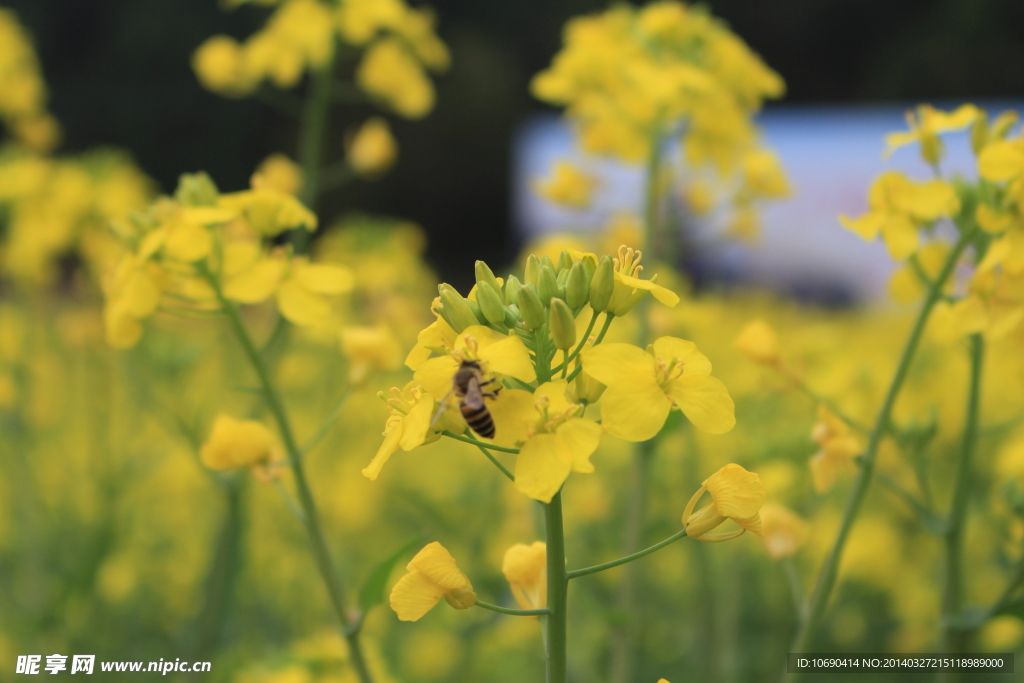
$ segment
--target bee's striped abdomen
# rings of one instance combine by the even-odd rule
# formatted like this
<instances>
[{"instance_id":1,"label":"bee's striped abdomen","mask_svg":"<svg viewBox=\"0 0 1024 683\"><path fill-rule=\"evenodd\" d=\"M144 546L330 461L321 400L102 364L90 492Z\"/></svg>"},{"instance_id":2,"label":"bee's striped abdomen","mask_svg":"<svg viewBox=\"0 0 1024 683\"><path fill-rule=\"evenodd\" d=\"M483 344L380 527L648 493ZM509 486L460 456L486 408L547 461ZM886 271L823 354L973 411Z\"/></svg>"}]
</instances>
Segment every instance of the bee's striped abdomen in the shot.
<instances>
[{"instance_id":1,"label":"bee's striped abdomen","mask_svg":"<svg viewBox=\"0 0 1024 683\"><path fill-rule=\"evenodd\" d=\"M470 428L480 436L486 438L493 438L495 434L495 427L490 412L485 406L475 407L464 404L460 406L462 414Z\"/></svg>"}]
</instances>

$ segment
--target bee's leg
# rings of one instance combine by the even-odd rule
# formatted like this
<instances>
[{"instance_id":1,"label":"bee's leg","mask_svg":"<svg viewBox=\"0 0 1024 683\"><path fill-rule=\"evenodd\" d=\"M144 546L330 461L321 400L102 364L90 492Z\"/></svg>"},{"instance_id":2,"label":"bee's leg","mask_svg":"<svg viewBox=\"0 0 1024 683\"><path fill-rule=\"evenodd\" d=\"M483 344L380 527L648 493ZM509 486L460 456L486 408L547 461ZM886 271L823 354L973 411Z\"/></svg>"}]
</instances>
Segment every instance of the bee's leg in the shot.
<instances>
[{"instance_id":1,"label":"bee's leg","mask_svg":"<svg viewBox=\"0 0 1024 683\"><path fill-rule=\"evenodd\" d=\"M500 383L490 391L486 391L482 392L485 396L492 398L496 398L499 391L503 388ZM482 387L494 384L497 382L496 378L492 378L484 382L480 382L480 387Z\"/></svg>"}]
</instances>

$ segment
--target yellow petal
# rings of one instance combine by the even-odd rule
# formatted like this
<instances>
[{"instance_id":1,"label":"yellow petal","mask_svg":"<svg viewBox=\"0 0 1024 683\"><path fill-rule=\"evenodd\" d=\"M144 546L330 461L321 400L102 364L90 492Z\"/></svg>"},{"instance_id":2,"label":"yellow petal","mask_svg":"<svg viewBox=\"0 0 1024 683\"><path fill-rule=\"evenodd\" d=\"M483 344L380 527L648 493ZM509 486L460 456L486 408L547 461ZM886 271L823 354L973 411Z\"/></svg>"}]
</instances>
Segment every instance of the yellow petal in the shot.
<instances>
[{"instance_id":1,"label":"yellow petal","mask_svg":"<svg viewBox=\"0 0 1024 683\"><path fill-rule=\"evenodd\" d=\"M402 577L392 590L390 597L390 605L401 621L417 621L438 603L444 594L444 590L421 573L413 571Z\"/></svg>"},{"instance_id":2,"label":"yellow petal","mask_svg":"<svg viewBox=\"0 0 1024 683\"><path fill-rule=\"evenodd\" d=\"M1024 172L1024 148L1016 141L997 141L988 145L982 150L978 160L979 174L986 180L994 182L1001 182L1013 179Z\"/></svg>"},{"instance_id":3,"label":"yellow petal","mask_svg":"<svg viewBox=\"0 0 1024 683\"><path fill-rule=\"evenodd\" d=\"M735 424L734 403L723 383L716 378L706 375L685 375L671 382L667 388L668 395L696 427L709 433L720 434L730 431Z\"/></svg>"},{"instance_id":4,"label":"yellow petal","mask_svg":"<svg viewBox=\"0 0 1024 683\"><path fill-rule=\"evenodd\" d=\"M773 329L764 320L756 319L747 324L741 331L734 342L734 346L748 357L758 363L773 364L780 360L780 351L778 339ZM685 371L689 374L691 368L684 366Z\"/></svg>"},{"instance_id":5,"label":"yellow petal","mask_svg":"<svg viewBox=\"0 0 1024 683\"><path fill-rule=\"evenodd\" d=\"M498 445L510 447L526 439L530 430L539 417L535 405L534 394L524 390L514 389L502 389L496 398L492 400L485 398L495 426L495 436L491 441Z\"/></svg>"},{"instance_id":6,"label":"yellow petal","mask_svg":"<svg viewBox=\"0 0 1024 683\"><path fill-rule=\"evenodd\" d=\"M486 364L485 369L490 372L519 379L525 382L532 382L536 380L535 370L530 358L529 352L521 340L516 336L509 336L499 341L482 347L479 352L480 360Z\"/></svg>"},{"instance_id":7,"label":"yellow petal","mask_svg":"<svg viewBox=\"0 0 1024 683\"><path fill-rule=\"evenodd\" d=\"M265 301L275 292L285 272L286 264L280 259L267 258L257 263L252 267L237 274L226 278L223 287L223 292L226 298L243 303L251 304Z\"/></svg>"},{"instance_id":8,"label":"yellow petal","mask_svg":"<svg viewBox=\"0 0 1024 683\"><path fill-rule=\"evenodd\" d=\"M280 286L277 292L277 301L281 314L291 322L297 325L304 326L318 325L327 322L331 316L331 309L330 302L322 295L309 291L292 279L288 279Z\"/></svg>"},{"instance_id":9,"label":"yellow petal","mask_svg":"<svg viewBox=\"0 0 1024 683\"><path fill-rule=\"evenodd\" d=\"M902 260L907 258L916 251L919 244L919 238L917 228L910 219L902 215L893 215L886 220L882 228L882 235L891 256L897 260Z\"/></svg>"},{"instance_id":10,"label":"yellow petal","mask_svg":"<svg viewBox=\"0 0 1024 683\"><path fill-rule=\"evenodd\" d=\"M151 275L144 270L137 270L132 271L124 285L124 289L120 293L127 311L137 318L145 318L155 311L160 301L161 293L159 288Z\"/></svg>"},{"instance_id":11,"label":"yellow petal","mask_svg":"<svg viewBox=\"0 0 1024 683\"><path fill-rule=\"evenodd\" d=\"M572 455L572 471L579 473L590 473L594 471L594 467L590 460L590 456L596 451L604 431L602 427L591 420L579 418L571 418L557 428L556 432L558 437L564 442L565 446Z\"/></svg>"},{"instance_id":12,"label":"yellow petal","mask_svg":"<svg viewBox=\"0 0 1024 683\"><path fill-rule=\"evenodd\" d=\"M565 442L555 434L543 433L532 437L523 445L517 457L515 469L515 485L518 490L533 499L548 503L559 490L571 471L573 456Z\"/></svg>"},{"instance_id":13,"label":"yellow petal","mask_svg":"<svg viewBox=\"0 0 1024 683\"><path fill-rule=\"evenodd\" d=\"M398 449L403 430L401 417L394 416L389 418L386 424L384 441L371 461L362 471L363 475L372 480L376 480L380 472L393 453Z\"/></svg>"},{"instance_id":14,"label":"yellow petal","mask_svg":"<svg viewBox=\"0 0 1024 683\"><path fill-rule=\"evenodd\" d=\"M451 591L468 588L472 588L468 577L458 568L455 560L443 545L436 541L427 545L415 555L406 567L411 572L418 572L422 574L445 591Z\"/></svg>"},{"instance_id":15,"label":"yellow petal","mask_svg":"<svg viewBox=\"0 0 1024 683\"><path fill-rule=\"evenodd\" d=\"M639 380L654 381L654 359L641 348L626 343L609 343L596 346L581 353L584 367L593 378L607 386L631 383Z\"/></svg>"},{"instance_id":16,"label":"yellow petal","mask_svg":"<svg viewBox=\"0 0 1024 683\"><path fill-rule=\"evenodd\" d=\"M212 239L208 231L202 227L189 224L180 224L170 231L163 245L163 253L170 258L187 262L192 262L204 258L209 254L212 247Z\"/></svg>"},{"instance_id":17,"label":"yellow petal","mask_svg":"<svg viewBox=\"0 0 1024 683\"><path fill-rule=\"evenodd\" d=\"M920 220L927 221L933 221L942 216L949 216L958 212L960 207L960 201L955 189L951 184L941 180L933 180L922 183L910 183L898 196L898 204L900 209Z\"/></svg>"},{"instance_id":18,"label":"yellow petal","mask_svg":"<svg viewBox=\"0 0 1024 683\"><path fill-rule=\"evenodd\" d=\"M522 609L539 609L547 606L546 573L546 543L538 541L530 545L516 544L507 550L503 560L502 571L511 588L516 601Z\"/></svg>"},{"instance_id":19,"label":"yellow petal","mask_svg":"<svg viewBox=\"0 0 1024 683\"><path fill-rule=\"evenodd\" d=\"M671 408L671 402L652 377L645 381L636 381L608 387L601 398L602 418L602 425L609 434L628 441L639 442L653 438L660 430L664 424Z\"/></svg>"},{"instance_id":20,"label":"yellow petal","mask_svg":"<svg viewBox=\"0 0 1024 683\"><path fill-rule=\"evenodd\" d=\"M130 348L138 342L142 335L143 329L137 318L129 313L123 304L114 304L108 303L104 310L105 337L108 344L115 348L123 349Z\"/></svg>"},{"instance_id":21,"label":"yellow petal","mask_svg":"<svg viewBox=\"0 0 1024 683\"><path fill-rule=\"evenodd\" d=\"M629 276L619 272L615 272L614 275L616 283L636 289L650 291L658 301L668 306L673 307L679 303L680 299L674 292L651 281Z\"/></svg>"},{"instance_id":22,"label":"yellow petal","mask_svg":"<svg viewBox=\"0 0 1024 683\"><path fill-rule=\"evenodd\" d=\"M403 418L403 425L402 434L399 444L403 450L409 451L423 444L430 429L430 422L435 411L434 406L434 399L430 393L423 393L417 403L413 406L408 415Z\"/></svg>"},{"instance_id":23,"label":"yellow petal","mask_svg":"<svg viewBox=\"0 0 1024 683\"><path fill-rule=\"evenodd\" d=\"M712 372L712 366L708 358L701 353L693 342L673 337L661 337L653 342L654 356L664 359L666 363L676 359L683 362L683 370L685 374L708 375Z\"/></svg>"},{"instance_id":24,"label":"yellow petal","mask_svg":"<svg viewBox=\"0 0 1024 683\"><path fill-rule=\"evenodd\" d=\"M766 499L766 491L757 474L746 470L740 465L732 463L725 466L709 477L704 483L713 498L715 506L719 514L733 519L747 519L756 515Z\"/></svg>"},{"instance_id":25,"label":"yellow petal","mask_svg":"<svg viewBox=\"0 0 1024 683\"><path fill-rule=\"evenodd\" d=\"M308 290L319 294L336 295L343 294L351 291L354 285L354 279L351 271L347 268L340 266L325 264L316 264L300 263L295 266L294 277L298 283Z\"/></svg>"},{"instance_id":26,"label":"yellow petal","mask_svg":"<svg viewBox=\"0 0 1024 683\"><path fill-rule=\"evenodd\" d=\"M873 241L878 235L886 219L886 215L879 212L871 212L856 218L851 218L845 215L839 216L839 221L843 226L859 235L867 241Z\"/></svg>"},{"instance_id":27,"label":"yellow petal","mask_svg":"<svg viewBox=\"0 0 1024 683\"><path fill-rule=\"evenodd\" d=\"M986 204L982 203L977 206L975 216L979 226L988 233L995 234L1001 233L1011 226L1013 222L1013 217L1010 213L998 210Z\"/></svg>"}]
</instances>

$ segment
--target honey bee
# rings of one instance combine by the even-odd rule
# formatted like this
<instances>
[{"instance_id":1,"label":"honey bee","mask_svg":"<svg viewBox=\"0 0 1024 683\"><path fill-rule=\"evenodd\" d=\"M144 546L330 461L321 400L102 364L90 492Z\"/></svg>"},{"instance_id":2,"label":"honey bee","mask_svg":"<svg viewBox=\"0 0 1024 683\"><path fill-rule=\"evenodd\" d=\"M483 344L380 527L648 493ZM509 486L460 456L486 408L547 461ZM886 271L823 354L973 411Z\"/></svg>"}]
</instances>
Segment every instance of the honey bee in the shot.
<instances>
[{"instance_id":1,"label":"honey bee","mask_svg":"<svg viewBox=\"0 0 1024 683\"><path fill-rule=\"evenodd\" d=\"M483 398L497 398L497 387L491 392L483 388L494 383L494 379L484 381L482 371L477 361L463 360L454 376L452 388L442 401L432 421L436 422L447 406L448 402L453 394L460 397L459 406L460 412L471 429L480 436L486 438L494 438L496 429L491 415Z\"/></svg>"}]
</instances>

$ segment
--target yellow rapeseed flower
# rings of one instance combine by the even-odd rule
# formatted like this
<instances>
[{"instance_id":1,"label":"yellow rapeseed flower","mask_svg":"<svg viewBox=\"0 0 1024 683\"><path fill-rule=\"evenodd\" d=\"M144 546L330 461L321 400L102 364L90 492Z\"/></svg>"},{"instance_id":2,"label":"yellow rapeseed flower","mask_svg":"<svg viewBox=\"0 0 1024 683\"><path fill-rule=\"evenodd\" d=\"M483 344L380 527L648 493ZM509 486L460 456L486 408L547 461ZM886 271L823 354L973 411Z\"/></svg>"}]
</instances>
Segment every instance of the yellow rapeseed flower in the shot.
<instances>
[{"instance_id":1,"label":"yellow rapeseed flower","mask_svg":"<svg viewBox=\"0 0 1024 683\"><path fill-rule=\"evenodd\" d=\"M886 158L896 149L916 142L920 143L922 156L928 163L937 164L941 158L944 150L940 134L964 129L972 125L977 118L984 113L972 104L964 104L951 112L944 112L926 104L918 107L916 112L907 112L908 131L892 133L886 136L886 148L884 154Z\"/></svg>"},{"instance_id":2,"label":"yellow rapeseed flower","mask_svg":"<svg viewBox=\"0 0 1024 683\"><path fill-rule=\"evenodd\" d=\"M381 99L397 113L407 118L414 119L422 118L432 109L435 96L433 86L420 64L399 40L392 38L383 38L374 43L366 52L356 71L356 82L364 90L373 96Z\"/></svg>"},{"instance_id":3,"label":"yellow rapeseed flower","mask_svg":"<svg viewBox=\"0 0 1024 683\"><path fill-rule=\"evenodd\" d=\"M439 438L440 432L448 427L442 418L437 425L431 426L431 421L435 411L435 397L414 382L410 382L401 391L397 387L391 388L391 397L385 399L389 416L386 422L383 442L369 464L362 470L362 474L372 480L376 480L380 472L393 453L400 449L408 451ZM381 391L378 396L384 400L384 395Z\"/></svg>"},{"instance_id":4,"label":"yellow rapeseed flower","mask_svg":"<svg viewBox=\"0 0 1024 683\"><path fill-rule=\"evenodd\" d=\"M238 420L226 414L219 414L216 419L211 433L200 452L201 460L206 467L215 470L233 469L245 467L265 466L282 457L282 453L274 436L263 423L253 420Z\"/></svg>"},{"instance_id":5,"label":"yellow rapeseed flower","mask_svg":"<svg viewBox=\"0 0 1024 683\"><path fill-rule=\"evenodd\" d=\"M812 438L821 449L811 457L810 466L816 491L822 493L830 489L841 472L853 472L853 459L862 451L858 440L852 433L850 427L823 404L818 406L818 420L812 431Z\"/></svg>"},{"instance_id":6,"label":"yellow rapeseed flower","mask_svg":"<svg viewBox=\"0 0 1024 683\"><path fill-rule=\"evenodd\" d=\"M747 324L741 331L734 341L734 346L751 360L769 366L778 364L780 360L779 342L775 332L764 320L756 319Z\"/></svg>"},{"instance_id":7,"label":"yellow rapeseed flower","mask_svg":"<svg viewBox=\"0 0 1024 683\"><path fill-rule=\"evenodd\" d=\"M519 606L524 610L539 609L547 606L546 544L540 540L529 545L517 544L506 550L501 570L509 583L514 597Z\"/></svg>"},{"instance_id":8,"label":"yellow rapeseed flower","mask_svg":"<svg viewBox=\"0 0 1024 683\"><path fill-rule=\"evenodd\" d=\"M607 387L601 399L602 426L611 434L629 441L645 441L656 435L664 424L673 406L677 406L698 429L717 434L728 432L735 424L734 403L723 383L711 375L711 363L692 342L672 337L661 337L646 351L630 344L618 343L601 344L581 354L586 372Z\"/></svg>"},{"instance_id":9,"label":"yellow rapeseed flower","mask_svg":"<svg viewBox=\"0 0 1024 683\"><path fill-rule=\"evenodd\" d=\"M409 563L406 568L408 572L393 588L390 597L390 605L401 621L417 621L443 598L455 609L468 609L476 603L477 597L468 578L459 568L450 553L438 542L432 542L423 548Z\"/></svg>"},{"instance_id":10,"label":"yellow rapeseed flower","mask_svg":"<svg viewBox=\"0 0 1024 683\"><path fill-rule=\"evenodd\" d=\"M380 175L389 169L395 162L398 151L397 144L385 119L379 116L375 116L366 121L358 130L349 144L346 157L349 165L355 172L362 176L372 177Z\"/></svg>"},{"instance_id":11,"label":"yellow rapeseed flower","mask_svg":"<svg viewBox=\"0 0 1024 683\"><path fill-rule=\"evenodd\" d=\"M535 192L542 197L553 203L576 209L586 208L590 205L597 182L595 178L587 174L570 162L565 160L559 160L554 164L549 178L535 180L532 186Z\"/></svg>"},{"instance_id":12,"label":"yellow rapeseed flower","mask_svg":"<svg viewBox=\"0 0 1024 683\"><path fill-rule=\"evenodd\" d=\"M738 464L728 464L709 477L691 498L684 511L682 521L688 537L707 542L725 541L737 537L748 529L759 536L763 533L759 512L766 499L765 489L757 474L748 471ZM708 533L730 518L742 528L733 531L708 535ZM705 492L711 493L712 502L694 513L693 508Z\"/></svg>"}]
</instances>

